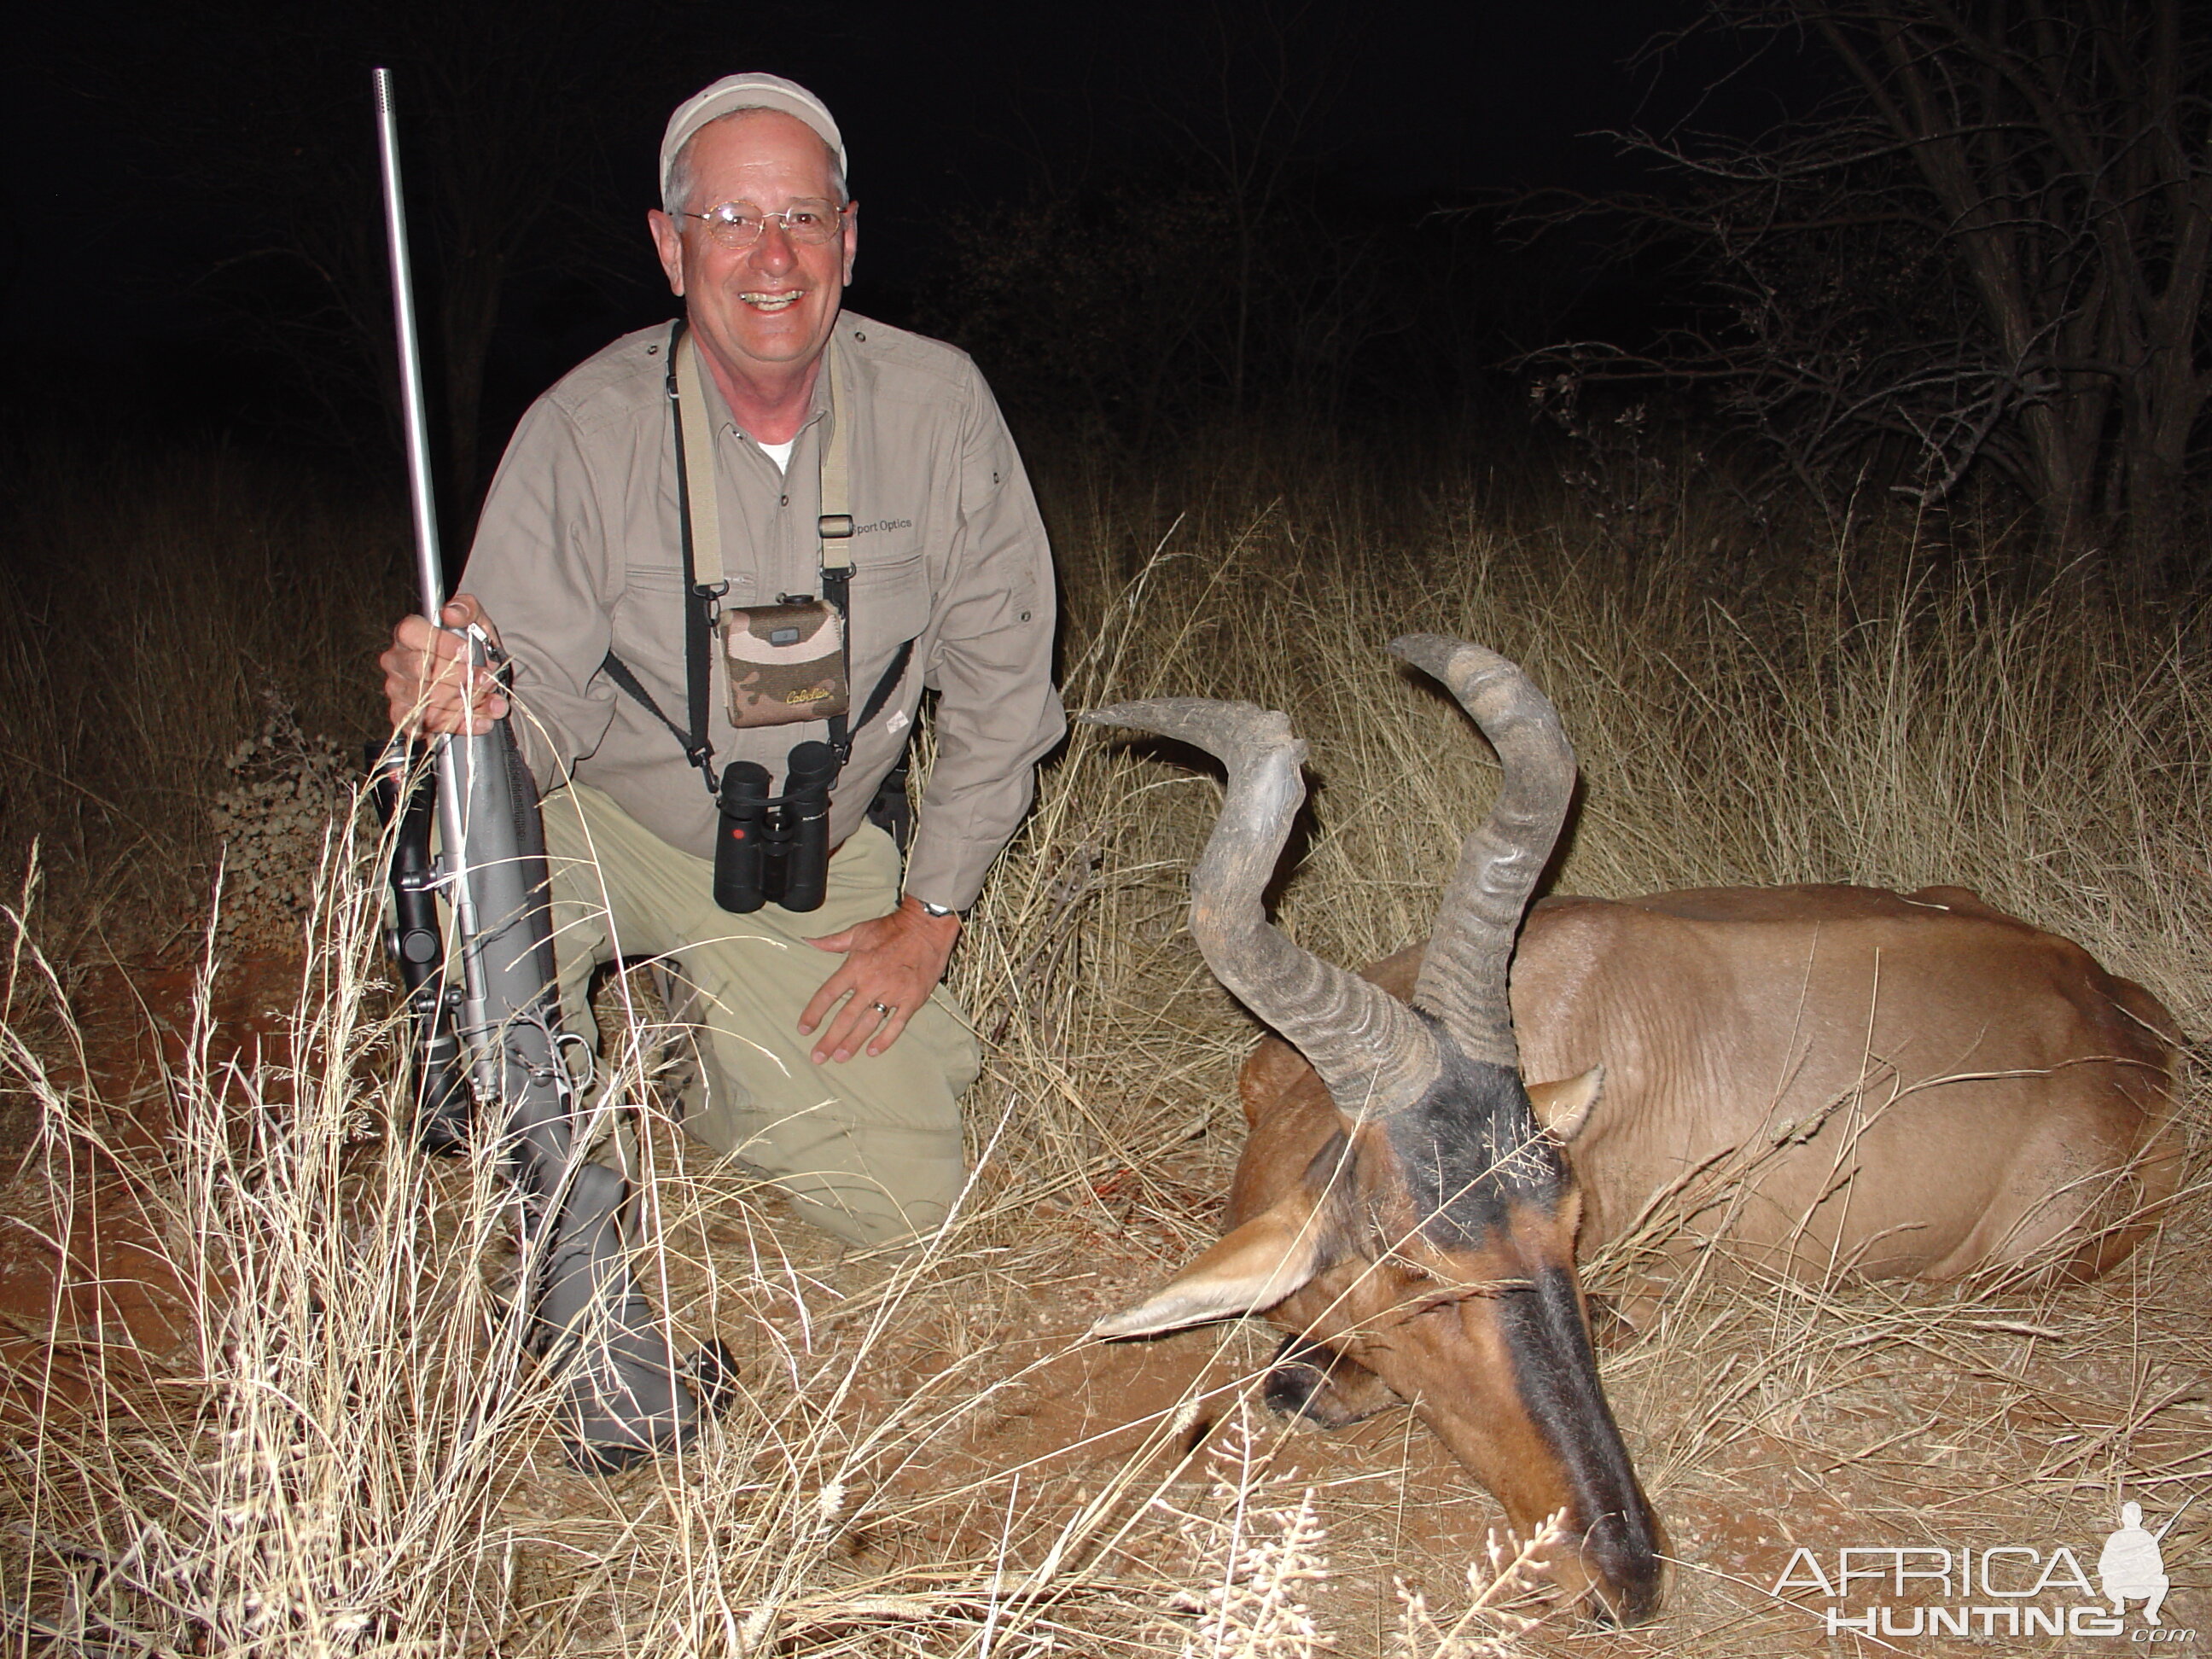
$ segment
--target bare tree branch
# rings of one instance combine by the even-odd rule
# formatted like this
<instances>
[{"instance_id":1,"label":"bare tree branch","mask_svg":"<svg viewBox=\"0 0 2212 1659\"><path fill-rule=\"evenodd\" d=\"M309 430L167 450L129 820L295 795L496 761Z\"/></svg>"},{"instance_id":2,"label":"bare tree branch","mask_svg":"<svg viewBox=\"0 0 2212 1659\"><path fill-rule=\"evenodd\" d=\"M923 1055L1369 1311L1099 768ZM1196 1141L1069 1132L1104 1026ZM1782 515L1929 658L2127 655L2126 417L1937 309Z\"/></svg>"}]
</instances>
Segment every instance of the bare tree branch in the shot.
<instances>
[{"instance_id":1,"label":"bare tree branch","mask_svg":"<svg viewBox=\"0 0 2212 1659\"><path fill-rule=\"evenodd\" d=\"M2170 0L1714 0L1705 27L1729 33L1752 61L1800 45L1834 72L1829 95L1757 139L1686 131L1613 134L1624 149L1658 160L1681 184L1675 194L1607 203L1702 276L1708 303L1646 371L1716 386L1728 410L1834 505L1872 468L1905 497L1936 504L1984 470L2016 481L2062 542L2118 532L2148 564L2172 551L2186 462L2212 398L2212 343L2204 312L2212 261L2212 58L2203 13ZM1553 349L1547 367L1617 379L1625 362L1581 344ZM1569 202L1537 211L1537 220L1591 210Z\"/></svg>"}]
</instances>

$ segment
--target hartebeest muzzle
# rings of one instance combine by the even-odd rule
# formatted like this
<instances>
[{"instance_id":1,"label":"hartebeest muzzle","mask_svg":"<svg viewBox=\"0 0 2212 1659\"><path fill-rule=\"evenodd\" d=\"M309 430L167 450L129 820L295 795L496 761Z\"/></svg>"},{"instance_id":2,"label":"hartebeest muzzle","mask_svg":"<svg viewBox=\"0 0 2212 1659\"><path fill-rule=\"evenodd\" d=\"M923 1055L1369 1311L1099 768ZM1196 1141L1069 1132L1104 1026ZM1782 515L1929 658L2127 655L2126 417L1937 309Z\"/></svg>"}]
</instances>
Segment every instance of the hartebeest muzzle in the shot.
<instances>
[{"instance_id":1,"label":"hartebeest muzzle","mask_svg":"<svg viewBox=\"0 0 2212 1659\"><path fill-rule=\"evenodd\" d=\"M1282 714L1238 703L1167 700L1103 708L1084 718L1153 731L1204 747L1228 766L1224 805L1192 878L1191 930L1210 968L1238 998L1300 1050L1328 1090L1307 1118L1257 1123L1232 1196L1231 1232L1158 1292L1095 1328L1101 1336L1144 1335L1215 1317L1267 1311L1297 1333L1269 1394L1324 1421L1346 1421L1395 1395L1409 1401L1500 1501L1523 1536L1561 1514L1565 1534L1549 1565L1559 1584L1617 1623L1637 1623L1656 1610L1662 1581L1658 1528L1601 1392L1573 1259L1578 1199L1559 1145L1596 1097L1596 1073L1531 1094L1520 1078L1506 988L1515 932L1568 808L1576 768L1553 708L1513 664L1482 647L1424 635L1395 641L1391 649L1447 684L1499 752L1504 781L1486 824L1468 836L1443 897L1410 1006L1297 946L1267 921L1260 899L1301 802L1304 749Z\"/></svg>"}]
</instances>

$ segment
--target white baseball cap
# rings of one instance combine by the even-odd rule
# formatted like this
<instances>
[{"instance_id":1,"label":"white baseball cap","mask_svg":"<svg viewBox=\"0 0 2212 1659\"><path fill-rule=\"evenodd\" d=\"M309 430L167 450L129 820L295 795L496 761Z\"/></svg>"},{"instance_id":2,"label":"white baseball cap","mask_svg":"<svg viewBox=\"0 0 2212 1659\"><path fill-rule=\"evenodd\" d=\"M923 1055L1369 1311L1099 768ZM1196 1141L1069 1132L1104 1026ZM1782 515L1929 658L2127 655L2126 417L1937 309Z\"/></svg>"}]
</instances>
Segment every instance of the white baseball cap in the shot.
<instances>
[{"instance_id":1,"label":"white baseball cap","mask_svg":"<svg viewBox=\"0 0 2212 1659\"><path fill-rule=\"evenodd\" d=\"M825 105L814 94L790 80L757 70L726 76L702 90L677 108L668 123L660 148L659 171L661 194L665 200L677 156L691 137L708 124L724 116L750 108L771 109L795 117L816 132L836 155L840 177L848 174L847 152L838 126Z\"/></svg>"}]
</instances>

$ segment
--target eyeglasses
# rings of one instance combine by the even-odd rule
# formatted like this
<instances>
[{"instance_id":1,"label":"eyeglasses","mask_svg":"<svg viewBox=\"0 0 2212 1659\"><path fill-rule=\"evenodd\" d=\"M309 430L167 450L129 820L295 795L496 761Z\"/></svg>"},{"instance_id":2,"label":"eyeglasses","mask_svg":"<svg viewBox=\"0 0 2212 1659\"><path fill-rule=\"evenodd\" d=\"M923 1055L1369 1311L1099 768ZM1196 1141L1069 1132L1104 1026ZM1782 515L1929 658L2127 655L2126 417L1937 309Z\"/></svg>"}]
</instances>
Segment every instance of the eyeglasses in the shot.
<instances>
[{"instance_id":1,"label":"eyeglasses","mask_svg":"<svg viewBox=\"0 0 2212 1659\"><path fill-rule=\"evenodd\" d=\"M764 212L753 203L740 201L726 202L701 213L684 212L678 216L702 219L714 241L726 248L744 249L758 242L771 221L778 222L792 241L804 245L825 245L840 234L846 210L824 198L797 199L780 212Z\"/></svg>"}]
</instances>

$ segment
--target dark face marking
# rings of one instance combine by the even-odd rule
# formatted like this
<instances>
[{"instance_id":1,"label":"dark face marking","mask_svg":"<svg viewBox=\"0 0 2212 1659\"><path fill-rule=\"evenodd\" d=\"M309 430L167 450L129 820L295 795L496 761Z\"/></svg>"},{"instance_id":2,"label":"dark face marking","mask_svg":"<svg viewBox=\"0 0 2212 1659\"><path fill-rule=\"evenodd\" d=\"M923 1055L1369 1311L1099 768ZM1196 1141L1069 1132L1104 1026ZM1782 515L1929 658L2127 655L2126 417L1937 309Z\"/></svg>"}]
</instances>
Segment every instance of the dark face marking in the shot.
<instances>
[{"instance_id":1,"label":"dark face marking","mask_svg":"<svg viewBox=\"0 0 2212 1659\"><path fill-rule=\"evenodd\" d=\"M1656 1523L1599 1382L1571 1266L1537 1267L1531 1287L1498 1297L1496 1308L1516 1380L1516 1395L1537 1432L1554 1449L1583 1530L1583 1560L1593 1580L1611 1588L1611 1613L1622 1624L1637 1623L1656 1613L1661 1595L1662 1570Z\"/></svg>"},{"instance_id":2,"label":"dark face marking","mask_svg":"<svg viewBox=\"0 0 2212 1659\"><path fill-rule=\"evenodd\" d=\"M1421 1234L1440 1249L1473 1249L1504 1225L1514 1205L1555 1212L1571 1182L1562 1156L1539 1125L1520 1076L1510 1068L1468 1060L1437 1026L1442 1066L1437 1079L1418 1103L1388 1120L1384 1128L1404 1179L1407 1196Z\"/></svg>"}]
</instances>

